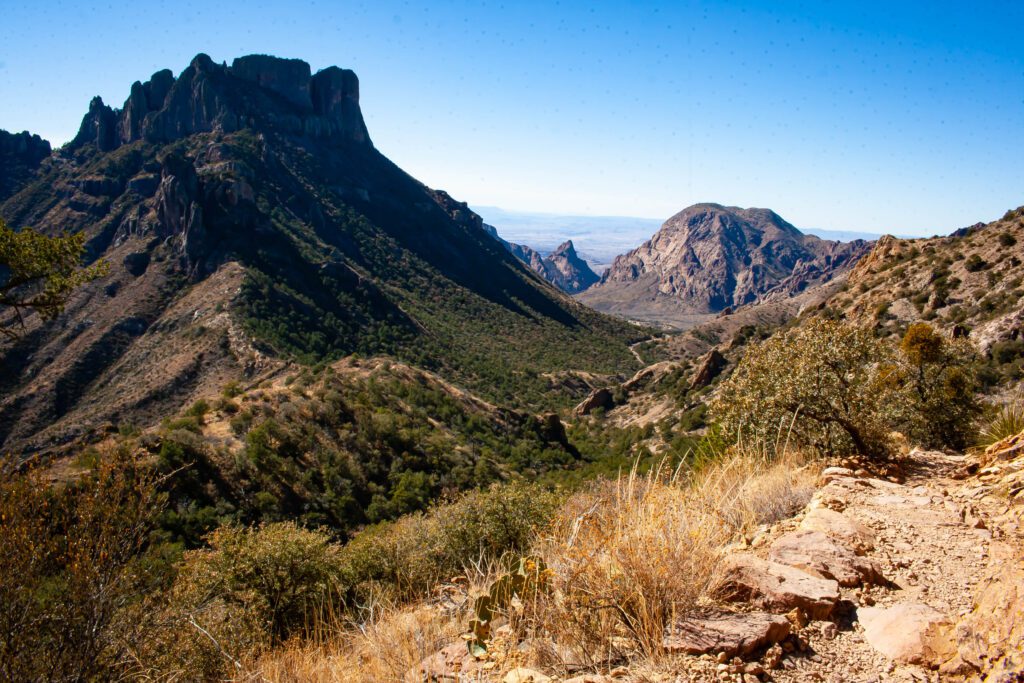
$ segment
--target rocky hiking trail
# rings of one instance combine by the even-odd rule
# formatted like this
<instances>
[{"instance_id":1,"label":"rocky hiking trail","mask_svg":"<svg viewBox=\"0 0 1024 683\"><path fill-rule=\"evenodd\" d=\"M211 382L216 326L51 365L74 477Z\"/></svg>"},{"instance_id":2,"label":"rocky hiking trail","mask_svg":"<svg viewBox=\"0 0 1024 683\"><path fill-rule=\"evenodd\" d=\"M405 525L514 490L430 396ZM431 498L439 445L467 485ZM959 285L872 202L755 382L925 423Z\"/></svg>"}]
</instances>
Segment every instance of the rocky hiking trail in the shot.
<instances>
[{"instance_id":1,"label":"rocky hiking trail","mask_svg":"<svg viewBox=\"0 0 1024 683\"><path fill-rule=\"evenodd\" d=\"M1024 681L1024 565L1021 551L1024 546L1024 432L972 457L913 449L905 458L898 474L882 477L851 467L829 467L822 472L816 492L802 513L763 529L726 555L713 607L674 623L663 641L669 657L617 667L606 673L558 675L520 668L499 674L485 669L452 645L409 672L408 681L469 681L607 683L614 681L827 681L831 683L887 681Z\"/></svg>"}]
</instances>

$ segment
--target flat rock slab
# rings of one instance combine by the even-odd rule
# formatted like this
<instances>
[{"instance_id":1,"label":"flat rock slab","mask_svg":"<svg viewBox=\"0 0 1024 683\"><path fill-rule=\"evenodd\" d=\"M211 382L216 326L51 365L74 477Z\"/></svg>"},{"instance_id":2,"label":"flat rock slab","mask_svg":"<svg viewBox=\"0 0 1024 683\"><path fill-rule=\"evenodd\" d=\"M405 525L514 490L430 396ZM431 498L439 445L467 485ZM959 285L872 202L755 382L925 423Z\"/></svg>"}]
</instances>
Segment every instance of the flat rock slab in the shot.
<instances>
[{"instance_id":1,"label":"flat rock slab","mask_svg":"<svg viewBox=\"0 0 1024 683\"><path fill-rule=\"evenodd\" d=\"M862 607L858 609L857 616L864 629L864 639L872 647L890 659L900 663L932 666L941 664L957 654L952 638L952 625L945 615L931 607L920 603L903 603L888 608L872 607Z\"/></svg>"},{"instance_id":2,"label":"flat rock slab","mask_svg":"<svg viewBox=\"0 0 1024 683\"><path fill-rule=\"evenodd\" d=\"M827 619L831 614L839 597L839 586L836 581L815 576L807 571L747 554L737 554L727 558L723 576L716 590L716 594L723 599L734 601L748 601L760 608L776 612L786 612L799 607L811 619Z\"/></svg>"},{"instance_id":3,"label":"flat rock slab","mask_svg":"<svg viewBox=\"0 0 1024 683\"><path fill-rule=\"evenodd\" d=\"M407 672L404 678L404 683L462 683L470 681L477 681L483 670L481 662L469 654L466 642L460 641L451 644L424 659L415 667Z\"/></svg>"},{"instance_id":4,"label":"flat rock slab","mask_svg":"<svg viewBox=\"0 0 1024 683\"><path fill-rule=\"evenodd\" d=\"M665 650L670 653L682 653L694 655L725 653L729 657L744 656L781 641L789 635L791 627L789 621L783 616L763 612L737 613L722 611L714 611L689 616L677 622L669 628L663 642Z\"/></svg>"},{"instance_id":5,"label":"flat rock slab","mask_svg":"<svg viewBox=\"0 0 1024 683\"><path fill-rule=\"evenodd\" d=\"M874 549L875 535L872 530L846 515L824 507L818 507L808 511L799 527L804 530L821 532L837 541L842 545L852 549L857 555Z\"/></svg>"},{"instance_id":6,"label":"flat rock slab","mask_svg":"<svg viewBox=\"0 0 1024 683\"><path fill-rule=\"evenodd\" d=\"M886 585L888 582L881 573L876 563L837 543L824 533L817 531L802 530L788 533L777 539L771 546L768 557L769 560L801 569L819 577L836 581L842 586L851 587L867 584Z\"/></svg>"}]
</instances>

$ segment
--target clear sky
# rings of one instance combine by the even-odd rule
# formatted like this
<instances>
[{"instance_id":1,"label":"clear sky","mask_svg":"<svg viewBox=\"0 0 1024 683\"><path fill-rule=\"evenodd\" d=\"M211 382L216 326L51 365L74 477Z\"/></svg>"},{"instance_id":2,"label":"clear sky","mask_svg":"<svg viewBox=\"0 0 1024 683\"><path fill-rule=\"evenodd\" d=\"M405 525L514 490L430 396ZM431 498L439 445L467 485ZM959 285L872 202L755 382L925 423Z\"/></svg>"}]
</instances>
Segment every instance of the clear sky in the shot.
<instances>
[{"instance_id":1,"label":"clear sky","mask_svg":"<svg viewBox=\"0 0 1024 683\"><path fill-rule=\"evenodd\" d=\"M1024 201L1024 2L1008 2L851 2L764 0L757 2L431 2L427 3L225 0L63 2L4 0L0 36L0 129L33 131L58 144L72 138L93 94L120 107L132 83L165 66L178 74L199 51L219 61L254 52L306 59L315 70L334 64L354 69L360 77L363 109L373 141L391 159L424 182L472 203L527 211L664 218L697 201L772 208L799 227L911 234L943 233L980 220L991 220Z\"/></svg>"}]
</instances>

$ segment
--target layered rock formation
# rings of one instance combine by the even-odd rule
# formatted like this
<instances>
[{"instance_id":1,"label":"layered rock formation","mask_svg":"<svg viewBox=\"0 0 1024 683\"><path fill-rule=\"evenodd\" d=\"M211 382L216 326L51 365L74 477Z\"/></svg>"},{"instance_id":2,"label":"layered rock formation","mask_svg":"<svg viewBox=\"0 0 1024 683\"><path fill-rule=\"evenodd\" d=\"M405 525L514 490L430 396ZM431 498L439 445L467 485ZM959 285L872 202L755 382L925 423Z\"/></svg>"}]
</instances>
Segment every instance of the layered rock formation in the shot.
<instances>
[{"instance_id":1,"label":"layered rock formation","mask_svg":"<svg viewBox=\"0 0 1024 683\"><path fill-rule=\"evenodd\" d=\"M651 239L636 249L617 258L598 283L580 297L582 301L600 310L642 320L667 322L687 316L715 313L747 304L791 296L817 284L823 283L848 270L868 250L868 244L860 240L848 243L834 242L803 234L772 211L765 209L744 209L713 204L698 204L685 209L669 219Z\"/></svg>"},{"instance_id":2,"label":"layered rock formation","mask_svg":"<svg viewBox=\"0 0 1024 683\"><path fill-rule=\"evenodd\" d=\"M51 153L50 144L36 135L25 132L14 134L0 130L0 202L14 194L29 182L42 163Z\"/></svg>"}]
</instances>

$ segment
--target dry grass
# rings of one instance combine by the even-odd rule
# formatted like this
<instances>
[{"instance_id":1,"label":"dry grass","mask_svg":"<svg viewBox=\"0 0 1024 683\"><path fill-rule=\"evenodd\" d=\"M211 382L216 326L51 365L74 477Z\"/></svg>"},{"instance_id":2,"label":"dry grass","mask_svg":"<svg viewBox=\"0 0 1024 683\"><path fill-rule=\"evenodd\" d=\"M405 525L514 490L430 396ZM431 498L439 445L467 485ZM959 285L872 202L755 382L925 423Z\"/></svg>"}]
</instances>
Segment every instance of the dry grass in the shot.
<instances>
[{"instance_id":1,"label":"dry grass","mask_svg":"<svg viewBox=\"0 0 1024 683\"><path fill-rule=\"evenodd\" d=\"M530 645L517 654L519 662L564 675L568 661L597 669L624 659L658 660L664 629L673 619L702 604L716 577L717 562L731 544L751 535L756 528L794 514L810 499L819 468L794 452L769 458L767 453L749 448L732 448L728 454L698 471L656 469L645 476L634 471L570 497L556 515L555 523L534 549L548 564L551 590L531 605L521 606L511 622L516 638ZM250 673L269 681L396 681L426 656L457 640L467 624L466 608L443 610L436 605L407 608L385 608L360 626L350 624L311 643L286 645L249 666ZM482 587L494 572L478 569L474 584ZM496 681L507 666L494 668Z\"/></svg>"},{"instance_id":2,"label":"dry grass","mask_svg":"<svg viewBox=\"0 0 1024 683\"><path fill-rule=\"evenodd\" d=\"M401 681L406 672L424 658L457 639L462 629L462 621L431 606L421 605L413 608L384 610L377 618L357 628L351 628L306 642L291 642L250 664L238 680L260 680L275 683L368 683Z\"/></svg>"},{"instance_id":3,"label":"dry grass","mask_svg":"<svg viewBox=\"0 0 1024 683\"><path fill-rule=\"evenodd\" d=\"M719 558L729 543L751 533L756 527L794 514L810 499L817 470L793 452L773 459L750 449L734 448L728 455L697 472L656 470L642 477L634 471L569 501L560 513L554 533L543 542L541 551L553 573L554 593L538 617L542 629L591 663L618 659L636 649L648 657L659 656L665 626L677 615L695 608L713 581Z\"/></svg>"}]
</instances>

